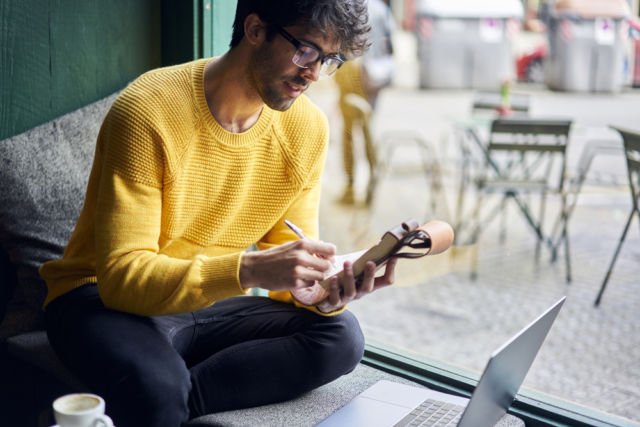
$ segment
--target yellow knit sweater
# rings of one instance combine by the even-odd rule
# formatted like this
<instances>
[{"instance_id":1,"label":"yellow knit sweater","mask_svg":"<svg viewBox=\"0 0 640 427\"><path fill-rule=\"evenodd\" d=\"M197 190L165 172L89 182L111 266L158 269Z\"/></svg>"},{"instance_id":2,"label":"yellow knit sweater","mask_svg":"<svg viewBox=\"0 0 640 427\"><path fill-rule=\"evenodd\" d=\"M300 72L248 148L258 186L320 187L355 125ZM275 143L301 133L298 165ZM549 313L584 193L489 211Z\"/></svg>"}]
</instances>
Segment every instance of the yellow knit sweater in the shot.
<instances>
[{"instance_id":1,"label":"yellow knit sweater","mask_svg":"<svg viewBox=\"0 0 640 427\"><path fill-rule=\"evenodd\" d=\"M156 315L192 311L206 307L219 300L244 293L239 283L239 262L243 252L255 243L262 250L297 238L282 222L286 218L297 224L312 238L318 237L318 213L321 178L328 142L328 123L323 113L303 95L284 113L264 107L257 123L244 133L231 133L222 128L210 114L204 94L203 74L207 59L198 61L148 72L127 87L114 103L101 128L83 209L62 259L47 262L40 271L48 286L46 303L86 283L97 283L102 300L111 308L144 315ZM292 301L288 292L271 293L271 298Z\"/></svg>"}]
</instances>

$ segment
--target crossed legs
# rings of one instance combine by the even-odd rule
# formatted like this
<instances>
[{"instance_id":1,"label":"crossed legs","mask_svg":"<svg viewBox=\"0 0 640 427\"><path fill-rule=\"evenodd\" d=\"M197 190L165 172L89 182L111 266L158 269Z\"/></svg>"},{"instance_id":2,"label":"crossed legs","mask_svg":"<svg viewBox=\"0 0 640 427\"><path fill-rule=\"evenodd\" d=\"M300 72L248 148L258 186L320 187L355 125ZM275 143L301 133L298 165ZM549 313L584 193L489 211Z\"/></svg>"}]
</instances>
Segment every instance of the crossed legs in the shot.
<instances>
[{"instance_id":1,"label":"crossed legs","mask_svg":"<svg viewBox=\"0 0 640 427\"><path fill-rule=\"evenodd\" d=\"M334 317L323 317L303 309L261 297L241 297L228 299L198 312L167 316L143 317L111 310L102 305L95 285L86 285L53 301L46 309L47 331L52 345L63 362L93 391L105 397L108 412L119 427L136 426L179 426L186 420L205 414L260 405L288 400L329 382L354 369L363 354L364 340L357 321L349 311Z\"/></svg>"}]
</instances>

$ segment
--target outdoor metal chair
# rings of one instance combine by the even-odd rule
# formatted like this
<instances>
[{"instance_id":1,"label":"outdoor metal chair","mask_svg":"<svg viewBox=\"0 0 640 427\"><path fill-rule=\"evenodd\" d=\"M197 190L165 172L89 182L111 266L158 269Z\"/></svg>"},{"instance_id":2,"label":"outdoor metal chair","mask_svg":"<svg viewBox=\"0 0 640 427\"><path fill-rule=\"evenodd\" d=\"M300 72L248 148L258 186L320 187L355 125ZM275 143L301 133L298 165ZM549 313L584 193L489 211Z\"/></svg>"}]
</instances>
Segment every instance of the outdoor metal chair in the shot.
<instances>
[{"instance_id":1,"label":"outdoor metal chair","mask_svg":"<svg viewBox=\"0 0 640 427\"><path fill-rule=\"evenodd\" d=\"M406 130L393 130L382 133L377 143L377 150L380 161L379 164L377 180L381 181L389 174L395 171L398 173L404 172L409 173L415 173L415 168L407 169L407 164L394 164L394 157L397 153L399 149L405 148L417 150L420 159L419 166L420 168L419 173L423 175L428 182L430 190L429 202L430 212L435 212L437 208L436 203L436 194L442 191L442 186L439 163L436 157L434 149L432 145L423 135L416 131Z\"/></svg>"},{"instance_id":2,"label":"outdoor metal chair","mask_svg":"<svg viewBox=\"0 0 640 427\"><path fill-rule=\"evenodd\" d=\"M606 156L613 156L618 157L624 155L623 146L620 140L616 139L597 139L587 141L581 151L574 173L567 174L566 191L567 199L565 219L569 221L577 205L580 194L589 174L592 165L596 160ZM552 253L552 261L555 261L557 257L557 250L562 241L561 229L563 218L559 215L552 228L549 242ZM602 185L601 180L598 184Z\"/></svg>"},{"instance_id":3,"label":"outdoor metal chair","mask_svg":"<svg viewBox=\"0 0 640 427\"><path fill-rule=\"evenodd\" d=\"M482 173L475 180L477 199L472 214L470 243L474 244L472 259L472 277L477 277L478 261L477 243L483 230L488 227L498 211L504 208L509 201L513 201L529 226L536 236L536 258L538 258L542 244L549 242L549 237L542 231L545 220L547 194L556 194L561 202L558 210L561 222L561 237L565 247L566 275L567 282L571 280L571 274L567 226L565 182L567 145L572 121L568 119L542 119L522 116L510 118L499 118L492 121L487 142L483 143L476 134L476 140L484 155L484 167ZM501 196L491 209L487 209L486 195L496 194ZM533 214L529 198L533 194L539 198L538 214Z\"/></svg>"},{"instance_id":4,"label":"outdoor metal chair","mask_svg":"<svg viewBox=\"0 0 640 427\"><path fill-rule=\"evenodd\" d=\"M613 127L611 127L621 134L623 141L627 164L628 180L629 188L632 200L632 207L618 244L615 251L594 304L596 307L600 304L602 297L610 278L619 253L629 230L633 217L637 214L640 222L640 211L639 207L640 193L640 132Z\"/></svg>"},{"instance_id":5,"label":"outdoor metal chair","mask_svg":"<svg viewBox=\"0 0 640 427\"><path fill-rule=\"evenodd\" d=\"M463 222L465 214L464 213L468 190L471 184L484 169L485 158L484 149L478 147L479 133L479 127L487 127L490 120L499 116L500 109L503 105L502 95L495 91L478 91L473 94L471 109L472 116L470 120L457 123L455 128L460 151L459 182L455 210L454 228L461 231L465 226ZM509 95L511 114L517 116L528 116L530 105L530 94L512 93Z\"/></svg>"}]
</instances>

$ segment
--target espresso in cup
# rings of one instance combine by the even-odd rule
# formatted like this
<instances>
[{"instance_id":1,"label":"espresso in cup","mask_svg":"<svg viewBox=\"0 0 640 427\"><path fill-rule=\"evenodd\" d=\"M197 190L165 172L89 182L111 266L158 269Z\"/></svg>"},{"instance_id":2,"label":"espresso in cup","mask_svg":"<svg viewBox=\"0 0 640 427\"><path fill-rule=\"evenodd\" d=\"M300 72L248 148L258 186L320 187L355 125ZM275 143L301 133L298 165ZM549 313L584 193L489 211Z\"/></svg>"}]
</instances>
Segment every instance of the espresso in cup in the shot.
<instances>
[{"instance_id":1,"label":"espresso in cup","mask_svg":"<svg viewBox=\"0 0 640 427\"><path fill-rule=\"evenodd\" d=\"M55 420L59 427L113 427L112 421L105 413L105 401L99 396L94 394L82 393L76 393L63 396L54 401L53 406Z\"/></svg>"}]
</instances>

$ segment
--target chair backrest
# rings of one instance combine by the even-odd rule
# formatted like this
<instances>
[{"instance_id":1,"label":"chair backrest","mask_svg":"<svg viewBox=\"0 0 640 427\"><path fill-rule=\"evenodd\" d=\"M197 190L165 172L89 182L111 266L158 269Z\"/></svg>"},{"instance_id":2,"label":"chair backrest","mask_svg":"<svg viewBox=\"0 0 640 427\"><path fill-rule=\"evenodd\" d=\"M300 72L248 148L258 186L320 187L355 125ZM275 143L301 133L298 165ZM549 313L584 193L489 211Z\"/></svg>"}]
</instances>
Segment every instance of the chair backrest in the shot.
<instances>
[{"instance_id":1,"label":"chair backrest","mask_svg":"<svg viewBox=\"0 0 640 427\"><path fill-rule=\"evenodd\" d=\"M612 128L620 133L623 139L624 148L627 162L629 185L634 209L638 211L638 207L640 195L640 131L635 131L614 127Z\"/></svg>"},{"instance_id":2,"label":"chair backrest","mask_svg":"<svg viewBox=\"0 0 640 427\"><path fill-rule=\"evenodd\" d=\"M572 121L570 119L558 118L549 119L525 117L511 117L492 120L487 148L487 157L488 169L493 171L497 179L507 180L549 182L554 177L558 177L557 190L563 189L566 170L566 153Z\"/></svg>"}]
</instances>

